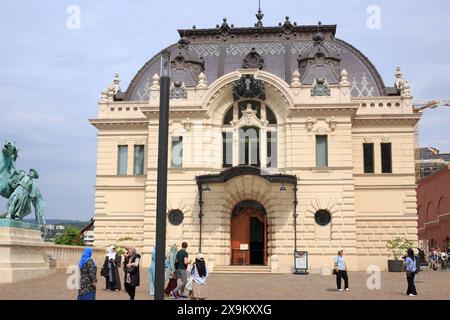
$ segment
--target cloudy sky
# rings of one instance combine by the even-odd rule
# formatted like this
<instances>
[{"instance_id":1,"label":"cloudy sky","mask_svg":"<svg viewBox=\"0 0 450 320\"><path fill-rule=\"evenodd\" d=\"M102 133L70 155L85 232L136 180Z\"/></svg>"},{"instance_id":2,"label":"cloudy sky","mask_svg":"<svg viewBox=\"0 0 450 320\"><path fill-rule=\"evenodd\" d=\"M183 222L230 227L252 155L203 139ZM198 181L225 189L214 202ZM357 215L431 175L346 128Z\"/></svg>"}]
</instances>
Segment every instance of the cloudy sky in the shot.
<instances>
[{"instance_id":1,"label":"cloudy sky","mask_svg":"<svg viewBox=\"0 0 450 320\"><path fill-rule=\"evenodd\" d=\"M121 86L124 91L134 75L144 63L160 50L178 40L177 28L189 28L194 24L199 28L213 27L225 17L237 27L252 26L256 20L257 0L235 0L221 1L203 0L167 1L63 0L16 0L2 3L0 11L0 139L15 141L21 150L17 166L22 169L37 168L42 176L37 182L45 197L47 218L88 219L93 216L96 155L96 129L89 125L88 119L95 117L100 93L112 80L115 72L119 72L122 80ZM261 0L265 26L276 25L287 15L299 24L316 24L319 20L325 24L338 24L337 37L351 43L363 52L374 63L387 85L393 85L395 66L400 65L416 99L425 100L433 98L450 99L450 1L429 0L426 5L421 1L366 1L362 0L328 1ZM422 146L433 146L444 152L450 152L450 107L425 111L420 124L420 142ZM379 29L368 28L367 23L371 4L379 7L381 19ZM80 29L71 29L66 26L72 12L67 9L74 5L80 9ZM0 212L5 209L5 201L0 199Z\"/></svg>"}]
</instances>

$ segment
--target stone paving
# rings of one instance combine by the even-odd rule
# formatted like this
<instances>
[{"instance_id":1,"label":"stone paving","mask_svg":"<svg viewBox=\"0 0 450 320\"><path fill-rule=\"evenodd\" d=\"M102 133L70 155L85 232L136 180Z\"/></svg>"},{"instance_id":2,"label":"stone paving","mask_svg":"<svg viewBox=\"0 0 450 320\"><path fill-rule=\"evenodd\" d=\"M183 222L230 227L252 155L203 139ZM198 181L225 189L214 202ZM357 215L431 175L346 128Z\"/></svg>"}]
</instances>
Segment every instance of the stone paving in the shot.
<instances>
[{"instance_id":1,"label":"stone paving","mask_svg":"<svg viewBox=\"0 0 450 320\"><path fill-rule=\"evenodd\" d=\"M361 272L349 272L350 289L348 293L336 291L335 276L279 274L210 274L207 287L208 299L217 300L265 300L270 299L297 300L362 299L367 300L390 299L413 299L450 300L450 271L430 271L419 272L416 279L416 285L419 296L415 297L405 296L406 286L406 273L395 273L381 272L381 290L368 290L367 285L368 274ZM10 284L0 284L0 300L71 300L76 299L77 290L68 290L66 284L68 276L64 270L59 270L52 275L42 278ZM99 285L97 291L97 300L125 300L129 297L124 290L117 292L111 292L104 289L105 279L99 276ZM150 300L154 298L148 295L149 282L148 284L149 275L147 269L141 273L141 286L137 288L136 300Z\"/></svg>"}]
</instances>

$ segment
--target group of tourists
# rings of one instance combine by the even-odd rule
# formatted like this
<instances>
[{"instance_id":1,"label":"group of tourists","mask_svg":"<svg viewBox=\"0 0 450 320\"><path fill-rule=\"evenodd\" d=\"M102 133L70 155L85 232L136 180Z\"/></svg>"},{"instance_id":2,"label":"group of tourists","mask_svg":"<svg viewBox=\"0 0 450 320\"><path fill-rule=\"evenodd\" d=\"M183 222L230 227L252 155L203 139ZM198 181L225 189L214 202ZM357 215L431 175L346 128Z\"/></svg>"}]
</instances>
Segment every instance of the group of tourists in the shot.
<instances>
[{"instance_id":1,"label":"group of tourists","mask_svg":"<svg viewBox=\"0 0 450 320\"><path fill-rule=\"evenodd\" d=\"M121 263L122 258L120 254L118 254L115 247L112 245L109 249L104 261L103 267L101 268L100 275L106 278L106 290L117 291L121 291L121 283L119 273L119 268L123 267L124 275L124 284L125 290L129 296L130 300L134 300L135 298L136 287L140 285L140 274L139 270L140 256L137 252L135 247L131 246L125 246L126 251L123 263ZM83 252L79 265L80 273L80 287L78 293L78 300L95 300L96 296L97 282L97 267L92 257L93 249L90 247L86 247Z\"/></svg>"},{"instance_id":2,"label":"group of tourists","mask_svg":"<svg viewBox=\"0 0 450 320\"><path fill-rule=\"evenodd\" d=\"M208 273L204 257L202 254L198 254L193 261L189 259L189 255L187 251L187 243L183 242L179 251L175 243L171 248L165 263L167 285L165 289L165 294L175 299L189 298L193 300L202 300L206 299L205 287ZM114 246L109 247L102 267L100 273L105 279L106 284L105 286L106 290L115 291L121 291L121 282L118 269L123 268L124 276L124 287L131 301L135 299L136 289L140 284L140 273L139 268L141 256L137 252L135 247L131 246L125 246L126 251L123 263L121 254L119 254ZM80 286L78 296L78 300L95 300L97 285L97 267L92 257L93 251L91 247L86 247L79 262L80 276ZM155 260L156 252L154 248L149 270L150 272L150 289L149 294L154 296L155 276Z\"/></svg>"},{"instance_id":3,"label":"group of tourists","mask_svg":"<svg viewBox=\"0 0 450 320\"><path fill-rule=\"evenodd\" d=\"M167 274L168 278L168 283L164 293L174 299L187 298L194 300L206 300L206 281L208 276L208 272L204 257L200 252L196 257L194 261L190 260L187 250L188 244L184 241L180 250L178 252L175 243L171 248L168 259L166 259ZM185 294L187 289L188 295Z\"/></svg>"},{"instance_id":4,"label":"group of tourists","mask_svg":"<svg viewBox=\"0 0 450 320\"><path fill-rule=\"evenodd\" d=\"M188 244L183 242L180 250L177 250L177 244L172 245L165 261L166 275L165 295L175 299L183 299L202 300L206 299L206 282L209 275L203 254L198 254L194 260L189 259L189 255L187 251ZM133 246L126 246L126 252L123 263L121 263L121 255L117 253L116 248L112 245L108 250L100 273L106 280L106 290L121 291L121 284L119 273L119 268L123 267L124 275L124 287L131 300L135 300L136 287L140 286L140 277L139 266L141 257ZM79 263L80 275L80 286L78 300L95 300L97 284L97 268L92 256L93 249L87 246L84 250ZM339 249L337 255L334 259L334 265L333 272L336 276L337 291L349 291L348 269L344 256L344 249ZM409 248L405 260L405 266L407 281L407 288L406 295L416 297L417 293L414 281L415 276L420 270L420 266L417 262L413 249ZM155 260L156 252L154 248L150 269L150 295L154 295L155 277ZM344 282L344 288L342 288L342 278Z\"/></svg>"},{"instance_id":5,"label":"group of tourists","mask_svg":"<svg viewBox=\"0 0 450 320\"><path fill-rule=\"evenodd\" d=\"M434 270L438 270L438 266L439 264L442 271L446 271L448 268L448 261L450 253L450 248L442 250L438 247L431 249L428 256L428 264L430 268Z\"/></svg>"}]
</instances>

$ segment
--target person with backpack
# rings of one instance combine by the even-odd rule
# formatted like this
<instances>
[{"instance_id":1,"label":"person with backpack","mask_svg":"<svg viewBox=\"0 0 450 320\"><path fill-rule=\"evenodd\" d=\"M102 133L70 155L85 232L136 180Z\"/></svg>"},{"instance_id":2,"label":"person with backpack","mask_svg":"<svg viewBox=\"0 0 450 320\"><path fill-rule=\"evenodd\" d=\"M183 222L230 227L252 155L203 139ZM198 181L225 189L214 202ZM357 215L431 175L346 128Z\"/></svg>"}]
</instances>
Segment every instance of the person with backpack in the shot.
<instances>
[{"instance_id":1,"label":"person with backpack","mask_svg":"<svg viewBox=\"0 0 450 320\"><path fill-rule=\"evenodd\" d=\"M407 256L405 260L406 269L407 281L408 286L407 289L406 295L411 296L416 296L417 294L416 288L414 283L414 279L415 275L417 272L416 260L414 254L413 248L409 248L407 251Z\"/></svg>"},{"instance_id":2,"label":"person with backpack","mask_svg":"<svg viewBox=\"0 0 450 320\"><path fill-rule=\"evenodd\" d=\"M187 283L187 266L192 262L188 258L188 253L186 250L188 246L187 242L182 242L182 248L177 252L176 257L175 267L177 276L175 277L181 279L181 281L175 289L170 292L170 296L175 299L182 298L189 298L184 294L184 290Z\"/></svg>"}]
</instances>

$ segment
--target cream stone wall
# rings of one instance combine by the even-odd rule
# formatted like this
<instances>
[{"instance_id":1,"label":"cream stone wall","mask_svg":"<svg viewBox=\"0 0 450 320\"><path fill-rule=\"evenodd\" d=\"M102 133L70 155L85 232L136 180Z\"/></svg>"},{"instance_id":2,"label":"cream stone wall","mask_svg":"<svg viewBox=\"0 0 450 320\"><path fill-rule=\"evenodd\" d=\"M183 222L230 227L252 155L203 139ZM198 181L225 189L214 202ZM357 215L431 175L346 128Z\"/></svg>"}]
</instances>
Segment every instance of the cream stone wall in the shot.
<instances>
[{"instance_id":1,"label":"cream stone wall","mask_svg":"<svg viewBox=\"0 0 450 320\"><path fill-rule=\"evenodd\" d=\"M344 247L350 270L364 270L374 263L383 270L387 268L386 241L397 235L404 235L412 240L417 240L417 224L415 200L414 127L420 116L412 112L411 97L384 97L350 98L348 84L331 85L331 97L310 97L311 86L292 86L266 71L248 69L230 72L205 87L187 88L188 99L170 99L169 144L172 137L183 136L183 168L171 168L169 159L167 210L180 209L185 215L181 226L167 225L167 249L174 243L189 242L188 252L197 253L199 248L199 195L194 176L222 172L222 123L224 114L233 103L231 84L245 73L250 73L265 83L267 104L277 116L278 148L278 167L273 171L298 176L297 250L308 250L310 270L317 271L323 266L331 267L333 258L338 248ZM130 237L143 255L144 265L149 263L155 240L156 195L159 87L152 84L149 103L102 101L99 105L99 116L90 122L99 129L98 144L95 220L95 246L106 246L122 237ZM291 272L293 267L294 229L293 186L286 185L287 192L280 192L280 185L256 176L238 176L224 183L211 183L211 192L203 192L202 252L214 263L221 266L230 264L230 225L232 208L240 201L249 199L259 201L267 211L268 235L267 249L270 261L278 261L278 272ZM316 167L315 137L318 133L328 135L328 167ZM145 144L145 176L133 176L133 144ZM363 142L373 142L375 149L375 174L363 174ZM392 142L392 174L381 174L380 142ZM128 176L117 176L117 147L120 143L129 145ZM318 226L313 217L318 209L327 209L333 218L328 226Z\"/></svg>"}]
</instances>

